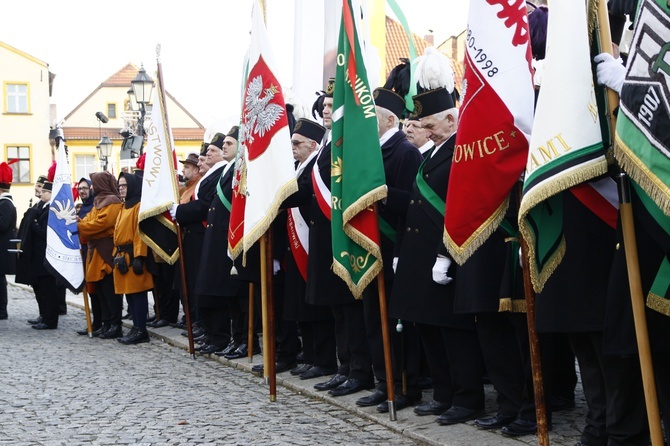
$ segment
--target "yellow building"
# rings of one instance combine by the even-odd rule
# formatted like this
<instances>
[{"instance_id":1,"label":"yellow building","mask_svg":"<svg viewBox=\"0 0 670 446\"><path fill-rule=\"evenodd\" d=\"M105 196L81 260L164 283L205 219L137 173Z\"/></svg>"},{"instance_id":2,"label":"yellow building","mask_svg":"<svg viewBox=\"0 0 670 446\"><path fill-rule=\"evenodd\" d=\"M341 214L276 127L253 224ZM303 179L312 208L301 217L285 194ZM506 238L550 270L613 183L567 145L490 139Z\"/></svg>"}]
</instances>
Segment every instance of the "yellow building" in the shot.
<instances>
[{"instance_id":1,"label":"yellow building","mask_svg":"<svg viewBox=\"0 0 670 446\"><path fill-rule=\"evenodd\" d=\"M103 136L107 135L113 143L113 151L108 160L107 170L117 175L121 170L134 167L137 160L124 157L121 152L124 137L121 133L136 126L139 113L136 107L131 104L128 92L131 88L131 81L138 75L139 68L133 64L129 63L104 81L64 118L63 131L69 151L73 181L89 177L90 173L102 170L102 165L96 147ZM205 131L204 127L172 96L166 91L166 108L170 126L172 130L178 159L184 159L189 152L199 152ZM149 119L152 104L147 104L147 119ZM102 120L97 117L104 115Z\"/></svg>"},{"instance_id":2,"label":"yellow building","mask_svg":"<svg viewBox=\"0 0 670 446\"><path fill-rule=\"evenodd\" d=\"M39 175L46 173L54 158L49 143L49 131L55 115L49 102L55 75L49 72L49 64L0 41L0 79L2 102L2 111L0 115L0 162L18 158L18 162L12 165L14 172L14 180L11 190L17 208L19 220L29 205L31 199L35 200L33 185Z\"/></svg>"}]
</instances>

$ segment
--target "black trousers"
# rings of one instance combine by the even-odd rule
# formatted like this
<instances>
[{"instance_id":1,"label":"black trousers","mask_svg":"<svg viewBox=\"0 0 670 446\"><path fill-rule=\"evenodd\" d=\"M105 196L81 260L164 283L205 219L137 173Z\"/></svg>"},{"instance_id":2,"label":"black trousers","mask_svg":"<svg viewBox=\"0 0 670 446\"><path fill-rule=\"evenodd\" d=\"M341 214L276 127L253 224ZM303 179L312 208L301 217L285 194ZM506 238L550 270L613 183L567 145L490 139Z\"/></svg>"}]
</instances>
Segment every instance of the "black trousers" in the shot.
<instances>
[{"instance_id":1,"label":"black trousers","mask_svg":"<svg viewBox=\"0 0 670 446\"><path fill-rule=\"evenodd\" d=\"M231 342L231 317L228 302L229 298L221 296L213 296L203 295L199 300L202 325L208 338L209 343L224 348Z\"/></svg>"},{"instance_id":2,"label":"black trousers","mask_svg":"<svg viewBox=\"0 0 670 446\"><path fill-rule=\"evenodd\" d=\"M156 266L158 274L153 275L154 283L154 293L155 303L157 307L157 313L161 319L172 323L177 322L179 311L179 295L178 291L174 289L175 277L175 265L170 265L166 263L162 263L156 262Z\"/></svg>"},{"instance_id":3,"label":"black trousers","mask_svg":"<svg viewBox=\"0 0 670 446\"><path fill-rule=\"evenodd\" d=\"M342 369L343 374L351 378L373 382L372 364L365 331L365 320L363 302L352 298L352 303L331 306L336 328L336 338L338 354L340 360L348 358L348 370ZM340 357L340 350L345 354Z\"/></svg>"},{"instance_id":4,"label":"black trousers","mask_svg":"<svg viewBox=\"0 0 670 446\"><path fill-rule=\"evenodd\" d=\"M47 325L51 328L56 328L58 324L60 297L65 294L65 288L57 286L55 277L48 275L36 276L33 283L33 287L38 303L43 323Z\"/></svg>"},{"instance_id":5,"label":"black trousers","mask_svg":"<svg viewBox=\"0 0 670 446\"><path fill-rule=\"evenodd\" d=\"M335 325L331 319L326 321L319 321L299 322L302 339L304 358L304 363L329 369L333 369L337 367L336 345L335 338Z\"/></svg>"},{"instance_id":6,"label":"black trousers","mask_svg":"<svg viewBox=\"0 0 670 446\"><path fill-rule=\"evenodd\" d=\"M121 321L123 304L122 295L116 294L114 288L113 276L110 274L106 274L103 279L95 283L96 293L100 299L101 309L102 323L109 325L120 325Z\"/></svg>"},{"instance_id":7,"label":"black trousers","mask_svg":"<svg viewBox=\"0 0 670 446\"><path fill-rule=\"evenodd\" d=\"M134 327L142 329L146 329L148 310L148 298L147 291L143 291L141 292L128 294L126 295L129 305L129 311L132 315L133 323Z\"/></svg>"},{"instance_id":8,"label":"black trousers","mask_svg":"<svg viewBox=\"0 0 670 446\"><path fill-rule=\"evenodd\" d=\"M602 358L602 331L592 333L569 333L570 343L579 363L580 374L582 382L583 391L587 402L588 408L585 420L585 426L580 441L588 446L607 446L606 424L607 416L607 391Z\"/></svg>"},{"instance_id":9,"label":"black trousers","mask_svg":"<svg viewBox=\"0 0 670 446\"><path fill-rule=\"evenodd\" d=\"M420 374L420 342L418 333L413 323L405 322L401 333L396 330L397 320L387 318L391 348L393 374L396 392L400 392L402 388L402 376L404 371L406 378L407 395L417 398L421 396L421 391L418 386L418 381ZM378 382L376 388L386 393L387 383L379 298L376 283L370 287L372 292L365 296L363 300L365 314L366 334L370 350L374 374ZM392 281L385 282L387 301L392 291Z\"/></svg>"},{"instance_id":10,"label":"black trousers","mask_svg":"<svg viewBox=\"0 0 670 446\"><path fill-rule=\"evenodd\" d=\"M434 400L443 403L450 403L454 406L464 407L470 409L484 409L484 394L483 381L484 365L475 330L462 330L417 323L416 325L423 345L425 349L434 389Z\"/></svg>"},{"instance_id":11,"label":"black trousers","mask_svg":"<svg viewBox=\"0 0 670 446\"><path fill-rule=\"evenodd\" d=\"M8 300L7 282L5 274L0 274L0 319L6 319L8 316L7 310Z\"/></svg>"}]
</instances>

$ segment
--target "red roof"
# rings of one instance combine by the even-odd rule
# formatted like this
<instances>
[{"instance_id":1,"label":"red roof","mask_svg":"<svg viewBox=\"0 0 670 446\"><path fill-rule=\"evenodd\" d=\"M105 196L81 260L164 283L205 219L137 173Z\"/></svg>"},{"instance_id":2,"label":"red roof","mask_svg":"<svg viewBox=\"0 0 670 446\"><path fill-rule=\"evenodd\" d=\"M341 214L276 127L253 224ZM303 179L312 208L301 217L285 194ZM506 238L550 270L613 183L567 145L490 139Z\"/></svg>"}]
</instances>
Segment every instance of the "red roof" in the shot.
<instances>
[{"instance_id":1,"label":"red roof","mask_svg":"<svg viewBox=\"0 0 670 446\"><path fill-rule=\"evenodd\" d=\"M100 140L100 133L98 128L80 127L64 127L63 129L65 140ZM202 141L204 137L204 129L200 128L173 128L172 131L175 141ZM105 131L109 138L115 141L123 140L123 137L119 134L120 128L106 128Z\"/></svg>"}]
</instances>

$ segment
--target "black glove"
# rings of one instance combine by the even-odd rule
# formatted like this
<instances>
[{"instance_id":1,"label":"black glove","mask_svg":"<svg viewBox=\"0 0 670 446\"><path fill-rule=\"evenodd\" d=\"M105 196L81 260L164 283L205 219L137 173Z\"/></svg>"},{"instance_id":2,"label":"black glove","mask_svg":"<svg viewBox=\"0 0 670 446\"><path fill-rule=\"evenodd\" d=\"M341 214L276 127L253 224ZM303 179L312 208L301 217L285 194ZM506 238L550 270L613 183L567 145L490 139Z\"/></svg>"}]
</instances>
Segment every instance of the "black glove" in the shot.
<instances>
[{"instance_id":1,"label":"black glove","mask_svg":"<svg viewBox=\"0 0 670 446\"><path fill-rule=\"evenodd\" d=\"M113 263L119 272L119 273L123 275L127 273L129 270L126 260L125 256L123 255L118 256L120 257L115 257Z\"/></svg>"},{"instance_id":2,"label":"black glove","mask_svg":"<svg viewBox=\"0 0 670 446\"><path fill-rule=\"evenodd\" d=\"M137 275L142 275L144 271L143 267L144 263L144 257L135 257L133 261L132 266L133 272Z\"/></svg>"}]
</instances>

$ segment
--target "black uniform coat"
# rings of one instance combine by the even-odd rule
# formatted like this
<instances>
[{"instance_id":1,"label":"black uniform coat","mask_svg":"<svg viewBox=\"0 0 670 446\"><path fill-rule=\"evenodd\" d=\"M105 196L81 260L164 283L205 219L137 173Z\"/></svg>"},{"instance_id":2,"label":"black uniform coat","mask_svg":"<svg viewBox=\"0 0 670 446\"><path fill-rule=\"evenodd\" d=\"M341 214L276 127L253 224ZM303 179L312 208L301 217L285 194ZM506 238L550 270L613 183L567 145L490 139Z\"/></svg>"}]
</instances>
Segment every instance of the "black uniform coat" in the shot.
<instances>
[{"instance_id":1,"label":"black uniform coat","mask_svg":"<svg viewBox=\"0 0 670 446\"><path fill-rule=\"evenodd\" d=\"M21 221L17 235L21 240L21 248L22 252L18 256L15 281L23 284L32 285L31 252L32 254L32 232L30 229L32 224L39 214L45 203L38 199L38 202L26 211Z\"/></svg>"},{"instance_id":2,"label":"black uniform coat","mask_svg":"<svg viewBox=\"0 0 670 446\"><path fill-rule=\"evenodd\" d=\"M354 302L354 298L344 281L335 274L332 269L333 260L331 222L323 213L318 204L316 197L312 192L310 211L309 249L306 299L307 303L314 305L333 305L350 304ZM316 157L321 177L326 186L330 189L331 179L331 145L329 142Z\"/></svg>"},{"instance_id":3,"label":"black uniform coat","mask_svg":"<svg viewBox=\"0 0 670 446\"><path fill-rule=\"evenodd\" d=\"M523 281L523 272L519 266L518 253L520 245L510 243L511 234L504 230L501 225L468 259L459 269L455 278L456 292L454 309L457 314L498 313L501 298L524 298ZM505 218L516 231L518 231L517 216L517 201L514 196L516 192L512 192ZM512 255L514 250L516 255Z\"/></svg>"},{"instance_id":4,"label":"black uniform coat","mask_svg":"<svg viewBox=\"0 0 670 446\"><path fill-rule=\"evenodd\" d=\"M399 251L399 259L390 303L389 316L420 323L455 328L474 329L474 317L470 316L455 315L453 310L454 298L454 281L447 285L440 285L433 281L432 270L443 235L444 217L420 194L415 181L406 215L406 227ZM426 182L442 200L446 199L447 188L452 160L455 138L455 134L448 139L434 156L426 159L423 170L423 176ZM455 277L457 264L453 261L449 271L450 277Z\"/></svg>"},{"instance_id":5,"label":"black uniform coat","mask_svg":"<svg viewBox=\"0 0 670 446\"><path fill-rule=\"evenodd\" d=\"M10 244L9 240L15 238L17 215L16 209L11 198L0 198L0 275L11 274L15 274L16 258L16 254L6 251L11 248L15 250L16 246Z\"/></svg>"},{"instance_id":6,"label":"black uniform coat","mask_svg":"<svg viewBox=\"0 0 670 446\"><path fill-rule=\"evenodd\" d=\"M288 320L308 322L309 321L332 320L332 314L327 307L311 305L306 303L306 283L299 270L289 246L287 250L285 270L284 307L283 318ZM311 219L310 212L311 206L312 184L311 178L313 167L316 161L316 155L306 164L304 169L297 178L298 191L286 200L282 206L285 208L292 203L297 203L292 207L297 207L302 218L308 223Z\"/></svg>"},{"instance_id":7,"label":"black uniform coat","mask_svg":"<svg viewBox=\"0 0 670 446\"><path fill-rule=\"evenodd\" d=\"M228 233L230 218L230 211L225 207L214 187L215 192L208 209L205 232L203 242L199 274L195 289L200 298L199 304L205 306L228 305L227 301L223 299L219 302L207 302L202 300L212 296L231 296L228 286L231 269L233 265L232 259L227 255L228 245ZM232 203L232 182L235 170L232 165L222 177L218 176L223 194Z\"/></svg>"},{"instance_id":8,"label":"black uniform coat","mask_svg":"<svg viewBox=\"0 0 670 446\"><path fill-rule=\"evenodd\" d=\"M539 332L561 332L568 333L599 332L603 331L607 290L612 261L615 249L615 230L600 219L581 203L573 194L567 192L563 194L563 228L566 245L566 250L564 258L547 282L542 292L536 295L536 327Z\"/></svg>"},{"instance_id":9,"label":"black uniform coat","mask_svg":"<svg viewBox=\"0 0 670 446\"><path fill-rule=\"evenodd\" d=\"M42 276L51 276L51 275L44 265L46 253L47 242L46 238L47 234L48 218L50 206L46 204L40 209L36 218L29 227L28 229L31 233L31 238L32 242L30 247L31 251L31 259L30 263L31 273L33 277Z\"/></svg>"},{"instance_id":10,"label":"black uniform coat","mask_svg":"<svg viewBox=\"0 0 670 446\"><path fill-rule=\"evenodd\" d=\"M616 237L615 252L609 282L603 338L603 350L605 354L620 355L637 354L637 347L630 295L621 225L619 221ZM658 225L644 208L636 194L631 193L631 201L635 222L635 235L637 242L642 292L645 300L649 292L663 258L670 255L670 237ZM650 345L652 353L670 352L670 319L665 315L645 307Z\"/></svg>"},{"instance_id":11,"label":"black uniform coat","mask_svg":"<svg viewBox=\"0 0 670 446\"><path fill-rule=\"evenodd\" d=\"M399 236L394 235L392 240L382 232L381 239L381 248L385 279L391 280L394 274L392 267L393 257L397 256L396 239L402 237L402 228L413 184L420 165L423 159L417 148L407 140L406 136L402 131L398 131L381 147L388 194L384 204L380 204L378 210L380 219L384 219L396 232L400 232Z\"/></svg>"}]
</instances>

